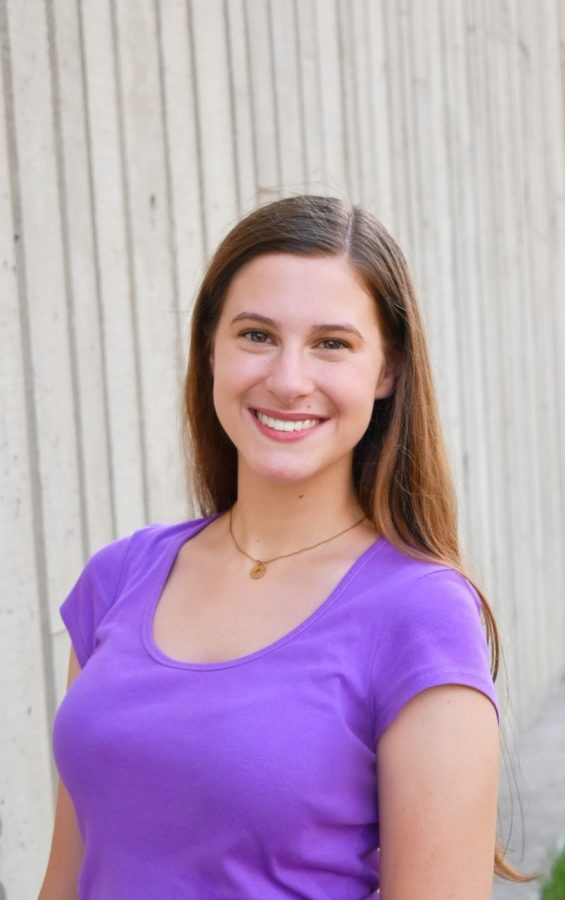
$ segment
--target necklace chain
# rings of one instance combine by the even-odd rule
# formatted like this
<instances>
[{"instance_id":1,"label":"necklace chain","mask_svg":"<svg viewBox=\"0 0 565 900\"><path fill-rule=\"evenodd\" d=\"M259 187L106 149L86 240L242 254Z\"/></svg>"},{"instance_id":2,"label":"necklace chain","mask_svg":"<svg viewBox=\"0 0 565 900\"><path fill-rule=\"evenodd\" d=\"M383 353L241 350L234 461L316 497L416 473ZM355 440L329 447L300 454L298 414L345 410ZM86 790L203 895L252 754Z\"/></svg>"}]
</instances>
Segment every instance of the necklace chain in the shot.
<instances>
[{"instance_id":1,"label":"necklace chain","mask_svg":"<svg viewBox=\"0 0 565 900\"><path fill-rule=\"evenodd\" d=\"M233 506L231 506L229 516L229 528L230 534L237 549L244 555L255 563L254 567L250 571L250 578L257 579L263 577L267 571L266 568L267 564L280 559L289 557L315 548L331 541L357 526L367 518L364 516L352 525L344 529L331 537L314 544L289 553L280 555L267 560L260 560L248 554L238 543L233 532L232 525L232 518Z\"/></svg>"}]
</instances>

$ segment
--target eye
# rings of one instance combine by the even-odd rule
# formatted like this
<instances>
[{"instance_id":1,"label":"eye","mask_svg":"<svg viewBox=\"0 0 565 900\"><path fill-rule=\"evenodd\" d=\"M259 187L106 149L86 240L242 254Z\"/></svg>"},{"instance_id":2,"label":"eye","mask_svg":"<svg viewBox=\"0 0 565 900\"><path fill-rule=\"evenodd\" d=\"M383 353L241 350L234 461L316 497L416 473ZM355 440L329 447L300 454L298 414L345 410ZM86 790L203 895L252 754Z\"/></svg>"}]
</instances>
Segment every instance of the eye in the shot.
<instances>
[{"instance_id":1,"label":"eye","mask_svg":"<svg viewBox=\"0 0 565 900\"><path fill-rule=\"evenodd\" d=\"M238 334L238 337L242 337L246 339L251 343L264 344L271 339L269 334L261 330L253 329L246 329ZM318 342L319 345L326 345L323 349L334 350L338 350L350 348L350 344L340 339L332 338L327 338Z\"/></svg>"},{"instance_id":2,"label":"eye","mask_svg":"<svg viewBox=\"0 0 565 900\"><path fill-rule=\"evenodd\" d=\"M264 331L256 330L247 330L240 332L239 336L246 338L252 342L257 343L264 343L264 339L269 337ZM260 339L255 339L257 335Z\"/></svg>"},{"instance_id":3,"label":"eye","mask_svg":"<svg viewBox=\"0 0 565 900\"><path fill-rule=\"evenodd\" d=\"M329 345L327 344L334 345L326 348L328 349L341 349L348 348L350 345L340 339L328 338L329 339L324 339L319 343Z\"/></svg>"}]
</instances>

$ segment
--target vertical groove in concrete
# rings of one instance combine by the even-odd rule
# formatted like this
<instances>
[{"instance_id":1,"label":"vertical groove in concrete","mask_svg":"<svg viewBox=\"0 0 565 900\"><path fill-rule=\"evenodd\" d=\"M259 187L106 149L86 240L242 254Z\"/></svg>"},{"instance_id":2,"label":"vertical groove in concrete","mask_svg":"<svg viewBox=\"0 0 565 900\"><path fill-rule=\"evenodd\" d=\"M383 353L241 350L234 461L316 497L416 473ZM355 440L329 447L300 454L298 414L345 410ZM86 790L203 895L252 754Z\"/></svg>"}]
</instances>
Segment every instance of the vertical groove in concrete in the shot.
<instances>
[{"instance_id":1,"label":"vertical groove in concrete","mask_svg":"<svg viewBox=\"0 0 565 900\"><path fill-rule=\"evenodd\" d=\"M345 79L346 51L344 45L344 32L341 0L335 0L336 10L336 20L338 32L338 55L342 128L342 132L341 139L343 148L344 170L346 177L346 184L349 198L352 202L356 202L353 193L353 186L352 165L349 142L347 132L347 108Z\"/></svg>"},{"instance_id":2,"label":"vertical groove in concrete","mask_svg":"<svg viewBox=\"0 0 565 900\"><path fill-rule=\"evenodd\" d=\"M177 234L173 196L173 187L171 169L171 152L169 136L170 125L164 74L164 56L160 7L159 0L154 0L153 9L155 25L158 66L159 89L161 120L164 148L165 189L166 195L165 199L167 211L167 227L170 275L172 284L173 304L174 302L176 360L177 380L181 380L182 374L183 346L180 326L181 316L181 303L178 273Z\"/></svg>"},{"instance_id":3,"label":"vertical groove in concrete","mask_svg":"<svg viewBox=\"0 0 565 900\"><path fill-rule=\"evenodd\" d=\"M198 86L198 77L195 54L195 42L192 12L192 0L186 0L187 8L188 39L190 64L190 80L192 85L195 121L196 149L198 176L197 180L200 187L200 195L201 225L205 255L207 260L212 250L209 232L206 210L206 199L204 187L203 154L202 144L200 104Z\"/></svg>"},{"instance_id":4,"label":"vertical groove in concrete","mask_svg":"<svg viewBox=\"0 0 565 900\"><path fill-rule=\"evenodd\" d=\"M236 202L237 211L239 218L242 214L242 201L240 181L240 156L238 142L238 130L236 126L236 101L234 93L234 71L231 44L228 0L223 0L224 37L226 48L227 62L229 78L229 98L231 122L232 149L234 170L236 174L235 182Z\"/></svg>"},{"instance_id":5,"label":"vertical groove in concrete","mask_svg":"<svg viewBox=\"0 0 565 900\"><path fill-rule=\"evenodd\" d=\"M320 62L320 48L318 40L315 40L316 87L318 100L319 115L320 117L319 122L320 134L321 138L320 142L322 154L322 171L324 180L329 182L329 174L327 168L326 146L324 138L325 134L325 130L324 113L322 101L321 73ZM318 12L315 0L311 0L310 6L311 12L313 33L316 38L317 35L317 20Z\"/></svg>"},{"instance_id":6,"label":"vertical groove in concrete","mask_svg":"<svg viewBox=\"0 0 565 900\"><path fill-rule=\"evenodd\" d=\"M276 87L275 57L273 35L273 17L271 4L271 0L266 0L267 6L268 39L269 49L270 71L275 129L275 153L277 177L276 191L275 192L277 196L281 195L284 188L282 184L281 143L280 115Z\"/></svg>"},{"instance_id":7,"label":"vertical groove in concrete","mask_svg":"<svg viewBox=\"0 0 565 900\"><path fill-rule=\"evenodd\" d=\"M122 92L120 55L117 17L115 0L110 0L112 41L114 61L114 78L118 116L118 129L122 192L124 207L124 215L129 296L134 339L134 363L139 424L138 433L141 464L144 518L147 522L150 518L148 459L146 443L145 412L142 361L140 355L140 342L137 306L137 298L134 263L133 258L134 250L132 233L131 210L127 162L124 104Z\"/></svg>"},{"instance_id":8,"label":"vertical groove in concrete","mask_svg":"<svg viewBox=\"0 0 565 900\"><path fill-rule=\"evenodd\" d=\"M65 177L65 163L61 119L61 104L53 0L45 0L49 61L49 73L52 87L53 121L59 212L61 224L61 240L63 251L63 271L68 324L68 337L69 359L72 372L71 385L73 405L72 416L76 439L79 500L81 512L80 522L83 558L87 558L90 545L90 537L88 529L88 499L85 484L85 472L83 443L84 439L80 395L80 371L78 363L78 352L70 262L70 252L68 211L68 200Z\"/></svg>"},{"instance_id":9,"label":"vertical groove in concrete","mask_svg":"<svg viewBox=\"0 0 565 900\"><path fill-rule=\"evenodd\" d=\"M44 532L45 528L42 489L40 470L40 447L33 377L33 359L30 320L31 313L26 272L25 236L18 151L18 136L16 130L9 25L6 0L0 0L0 44L4 86L6 119L5 138L10 184L11 209L14 234L14 252L17 270L17 286L20 317L21 351L24 374L26 435L29 466L29 485L32 507L32 537L37 579L38 610L45 677L44 682L44 698L47 722L53 722L57 703L54 678L55 670L48 595L47 563ZM56 775L54 762L51 758L52 791L54 796Z\"/></svg>"},{"instance_id":10,"label":"vertical groove in concrete","mask_svg":"<svg viewBox=\"0 0 565 900\"><path fill-rule=\"evenodd\" d=\"M255 202L257 205L259 198L261 189L258 164L258 154L257 131L258 129L256 111L256 104L250 56L250 40L249 27L248 0L242 0L243 10L244 34L244 40L246 49L247 80L249 85L250 99L251 130L253 154L253 167L255 183Z\"/></svg>"},{"instance_id":11,"label":"vertical groove in concrete","mask_svg":"<svg viewBox=\"0 0 565 900\"><path fill-rule=\"evenodd\" d=\"M298 94L299 112L299 116L301 125L300 134L302 166L302 182L306 183L308 179L308 167L306 145L306 133L308 126L306 122L304 101L303 86L304 81L302 63L302 51L298 18L297 5L297 0L292 0L292 9L294 36L294 40L299 90Z\"/></svg>"},{"instance_id":12,"label":"vertical groove in concrete","mask_svg":"<svg viewBox=\"0 0 565 900\"><path fill-rule=\"evenodd\" d=\"M85 130L88 173L89 206L94 256L93 261L95 281L97 318L99 326L101 367L103 375L101 385L103 401L105 433L108 461L108 481L112 529L113 538L117 538L117 518L113 458L113 437L110 418L109 405L108 366L102 294L101 270L96 201L96 193L94 185L90 115L90 106L88 90L88 70L86 60L82 4L83 0L76 0L79 35L79 45L84 117L83 126Z\"/></svg>"}]
</instances>

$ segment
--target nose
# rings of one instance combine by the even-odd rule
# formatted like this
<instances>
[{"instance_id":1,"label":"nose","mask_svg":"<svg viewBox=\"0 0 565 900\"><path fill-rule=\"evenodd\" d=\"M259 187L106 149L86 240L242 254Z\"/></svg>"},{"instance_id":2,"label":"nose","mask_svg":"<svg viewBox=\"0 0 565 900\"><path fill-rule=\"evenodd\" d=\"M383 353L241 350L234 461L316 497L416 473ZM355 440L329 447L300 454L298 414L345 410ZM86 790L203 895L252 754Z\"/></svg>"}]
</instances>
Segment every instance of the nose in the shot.
<instances>
[{"instance_id":1,"label":"nose","mask_svg":"<svg viewBox=\"0 0 565 900\"><path fill-rule=\"evenodd\" d=\"M265 380L265 387L283 403L288 404L311 393L314 388L314 383L311 362L305 358L302 350L298 347L286 346L271 357L268 374Z\"/></svg>"}]
</instances>

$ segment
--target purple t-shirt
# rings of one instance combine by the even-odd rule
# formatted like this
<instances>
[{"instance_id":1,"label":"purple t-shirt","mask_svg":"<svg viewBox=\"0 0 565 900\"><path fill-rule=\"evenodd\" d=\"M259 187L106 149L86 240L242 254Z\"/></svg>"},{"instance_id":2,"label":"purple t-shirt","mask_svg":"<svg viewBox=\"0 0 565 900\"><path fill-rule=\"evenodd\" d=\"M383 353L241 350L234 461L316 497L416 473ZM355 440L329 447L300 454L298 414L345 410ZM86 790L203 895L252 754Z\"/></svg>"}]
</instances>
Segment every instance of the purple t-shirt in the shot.
<instances>
[{"instance_id":1,"label":"purple t-shirt","mask_svg":"<svg viewBox=\"0 0 565 900\"><path fill-rule=\"evenodd\" d=\"M153 614L179 548L213 519L216 515L171 525L154 523L103 547L91 557L60 610L82 668L56 713L52 745L59 773L74 802L85 849L78 887L80 900L289 900L362 900L379 887L379 826L375 750L378 738L408 700L423 689L440 684L463 684L485 693L499 713L476 591L454 569L408 558L381 536L363 552L321 605L288 634L260 650L227 662L191 663L173 660L158 649L152 635Z\"/></svg>"}]
</instances>

